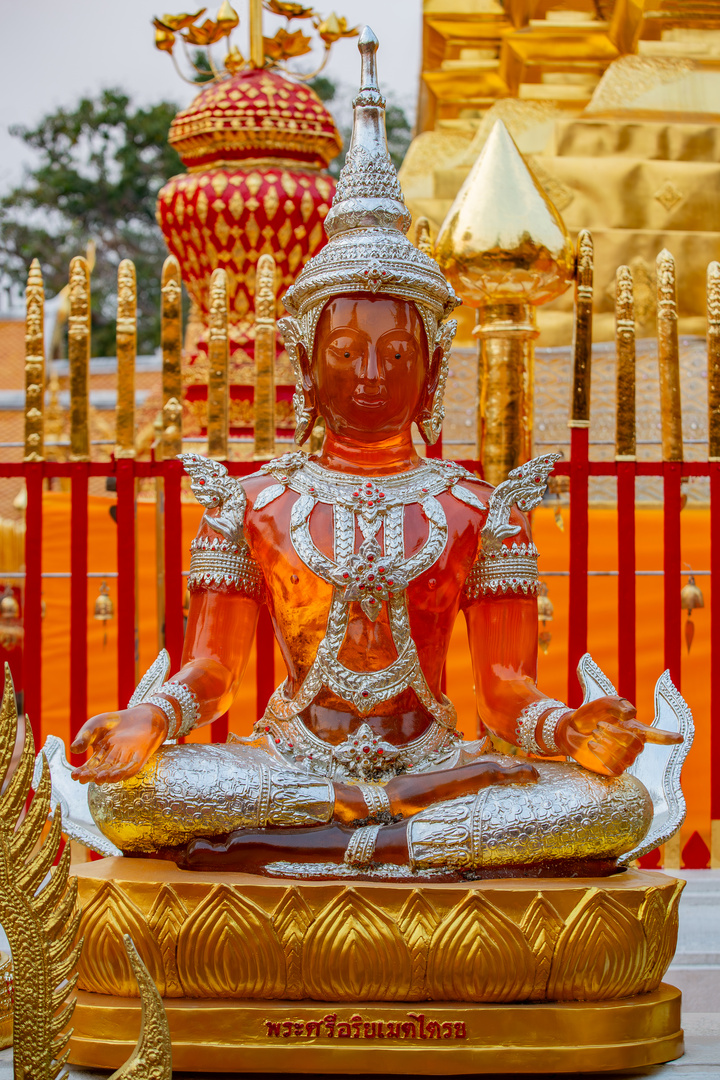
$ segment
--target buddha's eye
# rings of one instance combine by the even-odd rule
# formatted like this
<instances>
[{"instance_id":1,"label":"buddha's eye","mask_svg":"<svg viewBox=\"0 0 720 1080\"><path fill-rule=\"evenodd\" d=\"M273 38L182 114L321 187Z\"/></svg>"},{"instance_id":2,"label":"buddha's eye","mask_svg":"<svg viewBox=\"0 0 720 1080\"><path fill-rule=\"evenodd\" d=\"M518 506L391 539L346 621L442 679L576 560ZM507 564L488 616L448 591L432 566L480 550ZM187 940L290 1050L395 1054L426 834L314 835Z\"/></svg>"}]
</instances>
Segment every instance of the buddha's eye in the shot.
<instances>
[{"instance_id":1,"label":"buddha's eye","mask_svg":"<svg viewBox=\"0 0 720 1080\"><path fill-rule=\"evenodd\" d=\"M344 354L345 359L350 357L350 353L351 352L347 351Z\"/></svg>"},{"instance_id":2,"label":"buddha's eye","mask_svg":"<svg viewBox=\"0 0 720 1080\"><path fill-rule=\"evenodd\" d=\"M401 359L401 355L400 353L396 353L395 355L395 359Z\"/></svg>"}]
</instances>

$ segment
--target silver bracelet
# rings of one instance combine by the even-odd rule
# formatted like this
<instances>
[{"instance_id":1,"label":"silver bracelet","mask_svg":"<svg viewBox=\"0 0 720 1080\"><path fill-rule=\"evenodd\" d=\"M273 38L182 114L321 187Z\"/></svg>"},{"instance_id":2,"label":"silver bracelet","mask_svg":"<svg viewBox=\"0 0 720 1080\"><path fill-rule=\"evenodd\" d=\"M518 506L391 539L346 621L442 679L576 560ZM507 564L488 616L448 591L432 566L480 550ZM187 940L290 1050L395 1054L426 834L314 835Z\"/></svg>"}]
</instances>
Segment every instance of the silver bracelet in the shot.
<instances>
[{"instance_id":1,"label":"silver bracelet","mask_svg":"<svg viewBox=\"0 0 720 1080\"><path fill-rule=\"evenodd\" d=\"M563 702L556 699L545 698L533 702L522 710L516 721L516 734L518 746L527 753L543 756L545 752L539 745L535 736L537 725L542 716L550 710L562 707L563 711L567 709Z\"/></svg>"},{"instance_id":2,"label":"silver bracelet","mask_svg":"<svg viewBox=\"0 0 720 1080\"><path fill-rule=\"evenodd\" d=\"M170 681L163 684L157 692L177 702L180 708L181 714L180 725L174 737L180 737L185 735L195 728L200 718L200 705L196 694L184 683Z\"/></svg>"},{"instance_id":3,"label":"silver bracelet","mask_svg":"<svg viewBox=\"0 0 720 1080\"><path fill-rule=\"evenodd\" d=\"M344 863L349 866L362 867L368 866L373 860L376 839L381 827L380 825L372 825L359 828L353 831L344 856Z\"/></svg>"},{"instance_id":4,"label":"silver bracelet","mask_svg":"<svg viewBox=\"0 0 720 1080\"><path fill-rule=\"evenodd\" d=\"M153 695L147 699L141 704L151 704L161 709L165 714L168 720L168 732L166 738L171 739L175 738L178 725L178 721L172 703L165 698L158 697L157 695Z\"/></svg>"},{"instance_id":5,"label":"silver bracelet","mask_svg":"<svg viewBox=\"0 0 720 1080\"><path fill-rule=\"evenodd\" d=\"M567 706L563 705L562 707L552 709L543 722L541 735L542 741L548 752L554 754L562 752L557 744L555 737L558 724L562 716L571 711Z\"/></svg>"},{"instance_id":6,"label":"silver bracelet","mask_svg":"<svg viewBox=\"0 0 720 1080\"><path fill-rule=\"evenodd\" d=\"M380 784L373 784L361 783L357 785L364 798L368 812L368 816L374 816L384 811L391 812L391 806L390 801L384 786Z\"/></svg>"}]
</instances>

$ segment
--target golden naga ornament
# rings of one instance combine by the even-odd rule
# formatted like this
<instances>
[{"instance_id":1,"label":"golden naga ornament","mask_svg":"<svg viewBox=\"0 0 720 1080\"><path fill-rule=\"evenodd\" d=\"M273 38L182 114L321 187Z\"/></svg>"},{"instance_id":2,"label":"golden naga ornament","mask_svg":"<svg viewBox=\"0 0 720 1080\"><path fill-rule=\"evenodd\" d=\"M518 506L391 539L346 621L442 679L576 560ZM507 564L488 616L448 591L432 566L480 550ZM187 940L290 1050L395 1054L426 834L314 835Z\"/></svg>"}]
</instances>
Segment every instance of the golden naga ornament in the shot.
<instances>
[{"instance_id":1,"label":"golden naga ornament","mask_svg":"<svg viewBox=\"0 0 720 1080\"><path fill-rule=\"evenodd\" d=\"M127 1062L114 1072L108 1080L172 1080L172 1049L167 1015L157 988L130 935L125 934L123 940L128 959L136 981L141 1003L141 1028L136 1047Z\"/></svg>"},{"instance_id":2,"label":"golden naga ornament","mask_svg":"<svg viewBox=\"0 0 720 1080\"><path fill-rule=\"evenodd\" d=\"M65 1048L72 1033L66 1030L76 1003L69 999L77 980L75 970L82 943L76 943L81 912L76 912L77 878L69 879L70 847L67 843L56 867L52 870L60 848L62 832L61 815L58 811L44 840L40 842L51 804L51 780L49 766L43 756L38 778L32 779L35 759L33 734L27 721L20 735L14 689L8 664L0 713L0 774L4 779L4 790L0 798L0 921L7 935L14 959L14 1052L15 1076L31 1080L54 1080L68 1058ZM36 791L28 805L32 785Z\"/></svg>"}]
</instances>

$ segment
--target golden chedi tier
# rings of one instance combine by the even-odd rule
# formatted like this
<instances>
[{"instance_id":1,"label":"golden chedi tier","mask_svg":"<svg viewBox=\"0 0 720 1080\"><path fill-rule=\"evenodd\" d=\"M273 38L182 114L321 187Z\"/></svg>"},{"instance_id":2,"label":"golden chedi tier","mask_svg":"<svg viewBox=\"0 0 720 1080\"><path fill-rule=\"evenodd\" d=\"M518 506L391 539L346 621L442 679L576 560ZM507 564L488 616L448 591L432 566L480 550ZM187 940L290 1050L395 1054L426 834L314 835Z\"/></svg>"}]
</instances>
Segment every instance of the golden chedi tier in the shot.
<instances>
[{"instance_id":1,"label":"golden chedi tier","mask_svg":"<svg viewBox=\"0 0 720 1080\"><path fill-rule=\"evenodd\" d=\"M231 398L230 404L230 430L252 427L255 280L258 260L264 254L272 255L276 264L276 288L281 311L282 296L304 265L326 243L323 225L335 191L335 180L324 170L343 145L332 118L312 88L272 70L252 68L206 86L188 109L176 114L168 140L178 151L188 172L172 178L159 192L157 215L170 252L176 256L198 319L207 327L211 275L217 267L226 271L228 291ZM204 328L185 362L184 378L190 410L189 425L204 425L207 380L208 333ZM285 363L279 368L277 383L289 384L287 358L280 344L276 356ZM279 404L278 421L288 428L290 390L285 391L286 405Z\"/></svg>"}]
</instances>

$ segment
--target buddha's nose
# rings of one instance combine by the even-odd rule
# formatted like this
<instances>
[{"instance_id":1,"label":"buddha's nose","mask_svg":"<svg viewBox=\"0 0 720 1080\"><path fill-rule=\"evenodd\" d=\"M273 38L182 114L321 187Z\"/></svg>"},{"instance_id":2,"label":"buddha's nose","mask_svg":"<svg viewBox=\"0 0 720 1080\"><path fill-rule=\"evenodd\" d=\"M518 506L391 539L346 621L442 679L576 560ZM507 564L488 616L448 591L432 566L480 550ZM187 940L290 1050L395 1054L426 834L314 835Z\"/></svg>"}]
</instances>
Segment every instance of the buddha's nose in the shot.
<instances>
[{"instance_id":1,"label":"buddha's nose","mask_svg":"<svg viewBox=\"0 0 720 1080\"><path fill-rule=\"evenodd\" d=\"M366 392L377 393L380 388L377 386L380 376L377 351L373 345L370 345L368 351L364 372L363 371L364 380L371 384L376 384L368 387Z\"/></svg>"}]
</instances>

